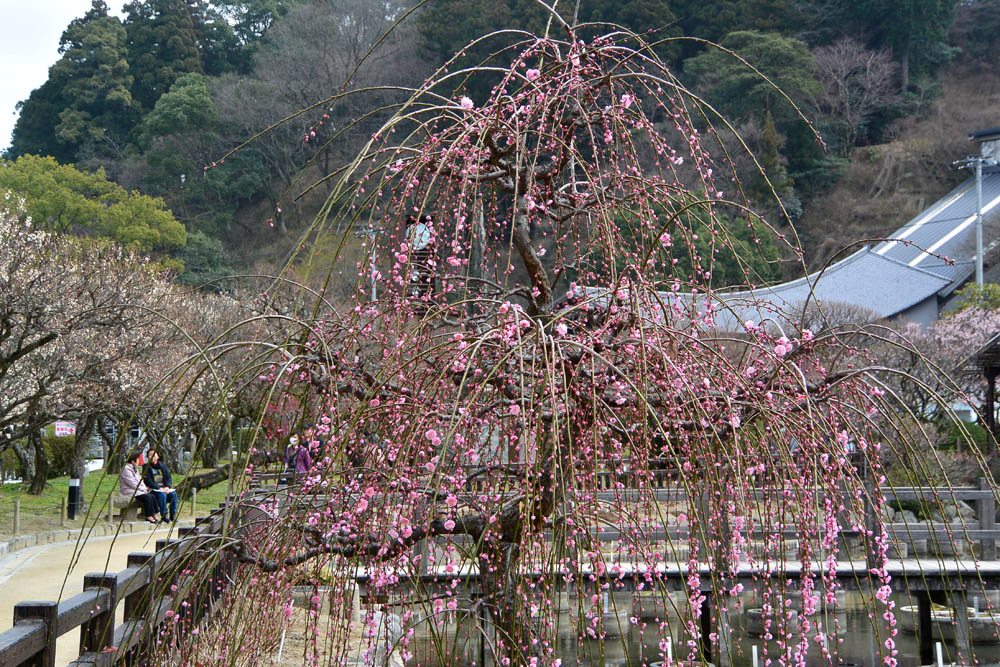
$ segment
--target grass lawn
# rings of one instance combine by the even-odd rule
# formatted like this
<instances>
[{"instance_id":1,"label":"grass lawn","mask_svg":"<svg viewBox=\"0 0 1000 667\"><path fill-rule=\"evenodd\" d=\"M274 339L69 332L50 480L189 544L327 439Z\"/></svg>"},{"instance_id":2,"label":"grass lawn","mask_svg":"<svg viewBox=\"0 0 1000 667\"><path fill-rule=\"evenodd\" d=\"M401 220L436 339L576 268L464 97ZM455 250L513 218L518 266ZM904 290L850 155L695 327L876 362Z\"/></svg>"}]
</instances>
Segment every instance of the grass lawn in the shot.
<instances>
[{"instance_id":1,"label":"grass lawn","mask_svg":"<svg viewBox=\"0 0 1000 667\"><path fill-rule=\"evenodd\" d=\"M61 499L68 497L69 477L61 477L48 480L45 491L41 496L34 496L27 493L28 483L0 485L0 541L13 537L14 499L20 499L20 534L28 534L60 528L60 513ZM83 498L91 507L88 522L93 522L98 511L105 517L109 494L118 492L118 476L98 470L90 473L83 481ZM223 481L211 487L197 491L197 510L201 515L216 507L225 499L229 482ZM178 512L182 519L192 517L190 502L182 502ZM78 516L76 520L66 522L66 528L78 528L82 526L84 517ZM179 486L185 475L173 474L174 486ZM194 469L193 474L204 472L209 469Z\"/></svg>"}]
</instances>

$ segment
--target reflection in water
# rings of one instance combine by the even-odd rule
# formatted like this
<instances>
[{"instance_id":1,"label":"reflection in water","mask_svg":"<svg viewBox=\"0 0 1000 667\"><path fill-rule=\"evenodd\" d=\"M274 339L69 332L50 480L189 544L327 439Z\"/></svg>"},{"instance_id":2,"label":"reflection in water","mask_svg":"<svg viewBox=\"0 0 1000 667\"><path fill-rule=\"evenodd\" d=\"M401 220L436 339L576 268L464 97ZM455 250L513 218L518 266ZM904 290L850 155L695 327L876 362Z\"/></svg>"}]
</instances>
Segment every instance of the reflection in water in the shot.
<instances>
[{"instance_id":1,"label":"reflection in water","mask_svg":"<svg viewBox=\"0 0 1000 667\"><path fill-rule=\"evenodd\" d=\"M664 661L661 641L668 633L675 639L671 647L674 659L683 658L685 665L702 664L700 660L689 663L687 646L677 647L681 624L675 615L669 623L670 631L660 629L654 620L639 621L639 625L632 624L623 598L618 617L623 624L624 636L610 636L603 642L578 637L574 619L567 612L558 615L558 653L564 666L650 667ZM411 646L415 656L407 665L424 667L483 666L479 656L481 647L471 621L443 626L443 634L433 641L426 632L418 632ZM873 666L882 664L871 619L867 611L848 602L841 612L815 616L811 621L823 620L825 625L837 624L840 642L829 639L830 652L838 652L841 665ZM733 647L731 664L735 667L752 667L753 645L758 647L760 665L764 665L766 643L767 656L775 660L782 654L774 641L765 642L760 637L747 635L749 622L746 613L733 618ZM895 639L900 667L916 667L920 665L918 640L914 633L899 631ZM1000 644L995 641L980 641L973 646L977 665L1000 665ZM831 664L823 658L821 648L812 640L805 665ZM955 644L950 640L943 643L944 663L958 662ZM935 628L934 640L953 637L952 628ZM905 596L896 596L898 615L908 613L902 609L910 602ZM899 627L913 626L912 619L900 619ZM972 664L967 658L963 664Z\"/></svg>"}]
</instances>

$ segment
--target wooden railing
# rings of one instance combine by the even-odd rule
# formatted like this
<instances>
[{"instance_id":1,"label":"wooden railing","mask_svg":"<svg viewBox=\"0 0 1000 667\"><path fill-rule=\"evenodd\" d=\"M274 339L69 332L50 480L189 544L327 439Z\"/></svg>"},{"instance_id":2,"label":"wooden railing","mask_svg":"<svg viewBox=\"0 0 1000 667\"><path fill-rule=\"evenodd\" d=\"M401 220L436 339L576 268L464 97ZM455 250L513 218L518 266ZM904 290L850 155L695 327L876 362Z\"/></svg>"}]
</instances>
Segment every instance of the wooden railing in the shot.
<instances>
[{"instance_id":1,"label":"wooden railing","mask_svg":"<svg viewBox=\"0 0 1000 667\"><path fill-rule=\"evenodd\" d=\"M175 615L182 621L194 624L212 613L224 593L237 565L235 556L219 548L224 539L238 537L244 528L240 521L240 505L227 502L196 522L195 526L177 529L177 539L156 541L156 553L133 553L128 555L126 569L115 573L92 573L84 576L83 592L60 602L21 602L14 607L14 627L0 635L0 664L4 667L49 667L55 664L56 639L80 627L79 657L70 665L77 667L143 663L138 657L154 643L162 624ZM115 613L123 605L124 623L115 626ZM212 561L203 560L208 554Z\"/></svg>"},{"instance_id":2,"label":"wooden railing","mask_svg":"<svg viewBox=\"0 0 1000 667\"><path fill-rule=\"evenodd\" d=\"M997 543L1000 538L1000 530L996 522L997 508L995 491L984 478L976 486L946 487L882 487L878 490L886 502L915 500L934 506L944 501L969 501L975 511L975 517L964 520L961 525L936 525L920 520L913 522L883 522L893 544L923 540L933 541L931 552L940 546L969 541L981 543L980 560L997 560ZM621 464L617 469L596 472L596 499L605 502L631 502L654 499L660 502L693 503L704 516L711 516L708 494L693 499L686 489L678 485L680 474L676 469L649 470L636 472ZM689 526L681 524L650 527L629 531L610 526L592 529L592 536L602 542L617 542L623 538L653 541L676 541L689 537ZM753 527L748 531L751 536L780 533L786 539L797 538L799 530L795 525L779 526ZM873 490L870 486L863 495L864 509L863 530L873 531L879 520L872 504ZM308 507L323 508L329 499L323 493L311 493L296 500L299 508ZM282 485L294 482L294 477L287 473L260 474L259 479ZM846 516L842 518L839 534L844 538L857 537L861 531L850 528ZM777 490L762 485L753 490L760 499ZM482 491L482 483L478 481L465 490L467 494L474 494ZM817 489L817 498L821 499L828 491Z\"/></svg>"}]
</instances>

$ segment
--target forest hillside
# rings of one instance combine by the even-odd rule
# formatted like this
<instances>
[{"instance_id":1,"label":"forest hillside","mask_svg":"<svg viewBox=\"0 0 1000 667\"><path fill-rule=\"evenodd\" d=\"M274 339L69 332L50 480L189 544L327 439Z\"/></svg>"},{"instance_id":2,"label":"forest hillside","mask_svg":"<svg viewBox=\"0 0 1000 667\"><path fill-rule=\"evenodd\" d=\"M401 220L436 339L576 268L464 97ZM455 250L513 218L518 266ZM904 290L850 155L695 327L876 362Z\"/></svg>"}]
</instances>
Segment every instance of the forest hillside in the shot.
<instances>
[{"instance_id":1,"label":"forest hillside","mask_svg":"<svg viewBox=\"0 0 1000 667\"><path fill-rule=\"evenodd\" d=\"M47 80L18 105L19 117L0 171L0 188L13 189L44 214L32 218L63 231L116 238L168 259L187 283L201 284L223 274L280 267L329 194L334 175L380 127L384 108L405 99L404 87L416 87L438 67L454 71L490 59L520 38L519 30L545 31L549 19L533 0L132 0L119 19L101 0L93 0L90 10L67 25ZM1000 78L990 60L1000 32L1000 0L722 0L710 3L692 0L582 0L558 5L567 20L587 25L580 33L592 38L616 24L638 33L673 70L679 85L695 92L731 121L735 134L705 112L705 130L730 148L738 135L758 157L763 175L744 157L740 186L780 232L798 234L809 266L821 263L852 243L884 236L967 176L949 165L972 151L967 131L1000 125L996 112ZM767 281L800 275L802 263L766 238L759 273ZM456 77L442 96L484 98L494 82ZM110 220L91 205L113 193L120 213ZM44 193L26 183L50 182Z\"/></svg>"}]
</instances>

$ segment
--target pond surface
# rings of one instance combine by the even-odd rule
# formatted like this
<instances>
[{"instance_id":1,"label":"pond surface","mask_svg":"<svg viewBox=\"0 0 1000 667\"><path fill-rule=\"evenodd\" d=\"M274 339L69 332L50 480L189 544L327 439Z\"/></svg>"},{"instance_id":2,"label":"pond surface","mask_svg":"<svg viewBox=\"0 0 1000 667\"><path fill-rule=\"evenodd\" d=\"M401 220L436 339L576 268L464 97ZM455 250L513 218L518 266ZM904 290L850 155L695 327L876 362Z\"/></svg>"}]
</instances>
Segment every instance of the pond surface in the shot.
<instances>
[{"instance_id":1,"label":"pond surface","mask_svg":"<svg viewBox=\"0 0 1000 667\"><path fill-rule=\"evenodd\" d=\"M630 623L626 604L619 604L616 625L620 623L624 636L610 636L603 642L578 638L574 619L567 613L559 614L558 653L564 666L598 667L650 667L664 660L660 644L667 632L658 628L655 621L641 621L639 626ZM412 645L414 656L407 664L414 667L481 666L479 641L471 621L445 626L444 637L435 642L426 632L418 633ZM840 644L832 636L827 644L838 653L841 665L875 666L882 665L871 620L867 612L856 603L849 602L836 615ZM775 641L766 642L758 636L749 635L746 630L754 622L745 613L732 616L734 646L731 664L735 667L752 667L753 646L757 647L760 666L764 665L765 651L773 660L781 655ZM911 602L906 596L896 595L898 626L900 630L895 638L899 667L916 667L920 665L917 635L901 630L908 624L912 629L915 614L902 608ZM984 617L978 624L979 636L993 639L974 642L975 663L982 666L1000 665L1000 646L995 637L995 624ZM942 649L945 665L958 660L951 624L946 619L947 614L938 614L941 622L935 632L934 642L943 638ZM678 652L676 642L681 635L681 623L674 617L670 622L673 658L684 657L684 665L701 664L701 660L687 662L688 650L684 645L682 655ZM806 665L832 664L823 657L821 647L811 640ZM828 612L823 624L833 624L834 615ZM612 624L607 621L616 616L605 616L606 628ZM966 657L963 664L972 664Z\"/></svg>"}]
</instances>

